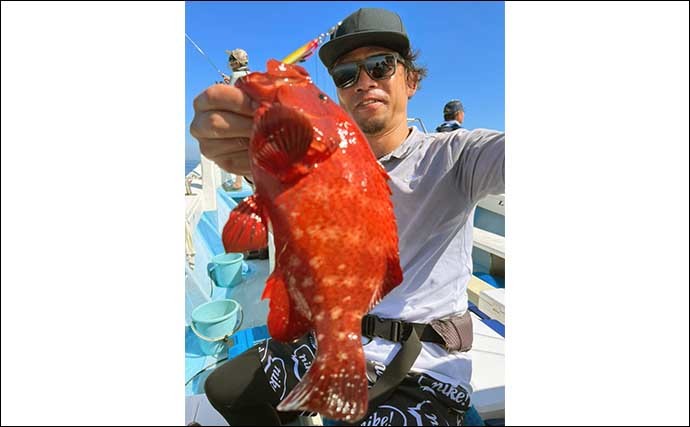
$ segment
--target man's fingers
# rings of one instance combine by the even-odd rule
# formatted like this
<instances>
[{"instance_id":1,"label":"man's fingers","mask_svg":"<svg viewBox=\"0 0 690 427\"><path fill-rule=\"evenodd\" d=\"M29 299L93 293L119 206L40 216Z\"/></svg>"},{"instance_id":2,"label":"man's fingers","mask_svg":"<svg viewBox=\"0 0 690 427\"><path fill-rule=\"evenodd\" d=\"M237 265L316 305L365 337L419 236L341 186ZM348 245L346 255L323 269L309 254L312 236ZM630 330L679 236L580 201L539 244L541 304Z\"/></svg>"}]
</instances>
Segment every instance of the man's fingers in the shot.
<instances>
[{"instance_id":1,"label":"man's fingers","mask_svg":"<svg viewBox=\"0 0 690 427\"><path fill-rule=\"evenodd\" d=\"M215 159L221 156L238 153L245 153L244 155L248 157L249 138L237 137L236 138L220 139L209 139L203 138L199 139L199 145L201 153L206 157L210 159Z\"/></svg>"},{"instance_id":2,"label":"man's fingers","mask_svg":"<svg viewBox=\"0 0 690 427\"><path fill-rule=\"evenodd\" d=\"M248 156L236 156L228 155L214 160L217 165L221 168L232 173L239 175L247 176L251 176L251 170Z\"/></svg>"},{"instance_id":3,"label":"man's fingers","mask_svg":"<svg viewBox=\"0 0 690 427\"><path fill-rule=\"evenodd\" d=\"M254 110L251 99L243 92L234 86L218 84L210 87L195 98L194 103L194 109L196 113L213 110L219 110L226 111L249 117L253 116Z\"/></svg>"},{"instance_id":4,"label":"man's fingers","mask_svg":"<svg viewBox=\"0 0 690 427\"><path fill-rule=\"evenodd\" d=\"M191 135L198 139L223 139L241 137L250 138L253 124L253 119L233 113L222 111L208 111L196 114L190 126L190 131Z\"/></svg>"}]
</instances>

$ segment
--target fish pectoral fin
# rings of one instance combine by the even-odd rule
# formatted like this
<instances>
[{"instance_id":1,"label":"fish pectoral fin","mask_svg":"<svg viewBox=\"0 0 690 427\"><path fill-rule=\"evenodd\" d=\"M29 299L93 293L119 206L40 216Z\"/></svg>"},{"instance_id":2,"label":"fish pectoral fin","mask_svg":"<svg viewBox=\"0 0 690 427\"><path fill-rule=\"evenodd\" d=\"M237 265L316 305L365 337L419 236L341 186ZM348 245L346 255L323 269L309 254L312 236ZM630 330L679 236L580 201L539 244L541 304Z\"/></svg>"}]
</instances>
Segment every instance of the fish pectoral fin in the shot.
<instances>
[{"instance_id":1,"label":"fish pectoral fin","mask_svg":"<svg viewBox=\"0 0 690 427\"><path fill-rule=\"evenodd\" d=\"M267 238L267 224L260 201L256 194L247 198L231 211L223 230L222 237L223 244L226 252L242 252L252 250L257 250L266 247L268 243Z\"/></svg>"},{"instance_id":2,"label":"fish pectoral fin","mask_svg":"<svg viewBox=\"0 0 690 427\"><path fill-rule=\"evenodd\" d=\"M287 286L277 267L266 282L266 286L262 295L262 299L270 298L268 322L268 329L271 337L283 342L288 342L300 338L310 330L311 326L311 322L297 310L296 304L291 301Z\"/></svg>"},{"instance_id":3,"label":"fish pectoral fin","mask_svg":"<svg viewBox=\"0 0 690 427\"><path fill-rule=\"evenodd\" d=\"M281 172L285 173L294 168L304 171L303 161L309 149L314 133L310 120L302 113L293 108L277 104L268 108L260 117L255 127L253 144L257 147L254 156L261 167L274 173Z\"/></svg>"}]
</instances>

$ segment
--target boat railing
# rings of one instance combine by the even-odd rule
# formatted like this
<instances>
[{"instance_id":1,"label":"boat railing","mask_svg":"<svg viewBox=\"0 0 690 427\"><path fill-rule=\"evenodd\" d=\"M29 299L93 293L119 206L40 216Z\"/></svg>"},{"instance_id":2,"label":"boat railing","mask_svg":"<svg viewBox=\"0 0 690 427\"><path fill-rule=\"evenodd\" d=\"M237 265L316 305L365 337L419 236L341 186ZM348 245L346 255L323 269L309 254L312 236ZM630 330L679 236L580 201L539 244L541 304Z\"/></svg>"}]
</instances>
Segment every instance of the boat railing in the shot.
<instances>
[{"instance_id":1,"label":"boat railing","mask_svg":"<svg viewBox=\"0 0 690 427\"><path fill-rule=\"evenodd\" d=\"M413 122L417 121L419 122L424 133L428 133L428 132L421 119L422 118L408 118L407 121L409 122Z\"/></svg>"}]
</instances>

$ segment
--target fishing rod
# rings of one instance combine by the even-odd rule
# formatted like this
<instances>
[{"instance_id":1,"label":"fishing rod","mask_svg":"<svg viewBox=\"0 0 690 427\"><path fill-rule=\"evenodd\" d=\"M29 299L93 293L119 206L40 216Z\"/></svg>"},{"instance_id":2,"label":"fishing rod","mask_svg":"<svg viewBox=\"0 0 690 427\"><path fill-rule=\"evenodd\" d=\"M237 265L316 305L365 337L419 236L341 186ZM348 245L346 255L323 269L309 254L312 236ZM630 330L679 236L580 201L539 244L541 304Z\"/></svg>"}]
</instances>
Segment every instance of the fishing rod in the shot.
<instances>
[{"instance_id":1,"label":"fishing rod","mask_svg":"<svg viewBox=\"0 0 690 427\"><path fill-rule=\"evenodd\" d=\"M211 65L221 76L224 80L229 79L230 77L220 71L220 70L203 51L188 35L189 34L185 33L186 38L190 41L195 48L201 53L201 55L205 57Z\"/></svg>"},{"instance_id":2,"label":"fishing rod","mask_svg":"<svg viewBox=\"0 0 690 427\"><path fill-rule=\"evenodd\" d=\"M342 21L334 25L326 32L319 35L285 57L282 62L286 64L293 64L297 62L304 62L315 53L316 50L326 37L332 35L342 23ZM185 35L187 39L188 39L201 55L205 57L211 65L221 76L225 80L230 79L230 77L220 71L220 70L195 42L191 38L186 32Z\"/></svg>"},{"instance_id":3,"label":"fishing rod","mask_svg":"<svg viewBox=\"0 0 690 427\"><path fill-rule=\"evenodd\" d=\"M342 23L342 20L329 29L326 33L322 33L312 40L311 40L284 58L282 62L286 64L293 64L297 62L304 62L313 54L326 37L332 35Z\"/></svg>"}]
</instances>

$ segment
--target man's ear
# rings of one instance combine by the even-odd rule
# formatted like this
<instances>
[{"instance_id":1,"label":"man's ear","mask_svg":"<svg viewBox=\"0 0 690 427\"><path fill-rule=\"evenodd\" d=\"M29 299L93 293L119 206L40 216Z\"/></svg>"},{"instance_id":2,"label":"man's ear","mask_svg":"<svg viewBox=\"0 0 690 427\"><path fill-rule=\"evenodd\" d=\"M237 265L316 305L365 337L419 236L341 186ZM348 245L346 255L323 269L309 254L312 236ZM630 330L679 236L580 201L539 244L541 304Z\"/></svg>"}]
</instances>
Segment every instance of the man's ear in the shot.
<instances>
[{"instance_id":1,"label":"man's ear","mask_svg":"<svg viewBox=\"0 0 690 427\"><path fill-rule=\"evenodd\" d=\"M407 71L406 75L406 79L407 97L409 99L415 94L418 86L418 74L415 72Z\"/></svg>"}]
</instances>

